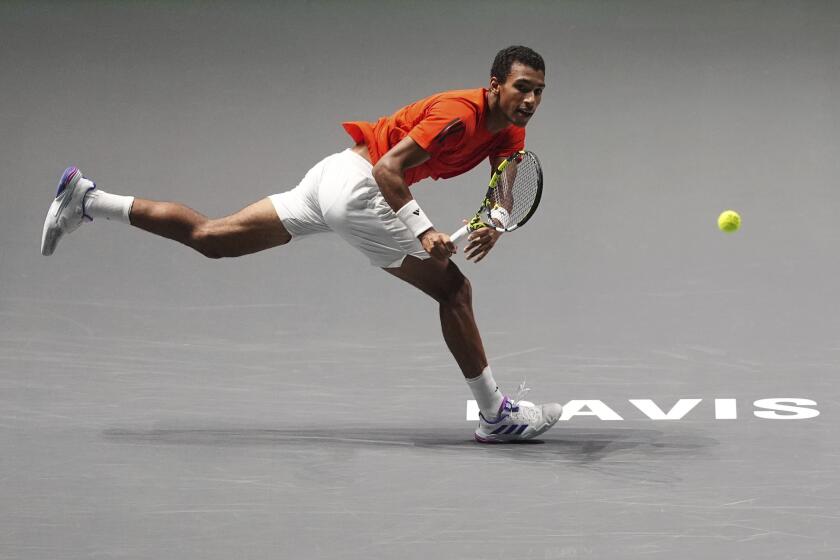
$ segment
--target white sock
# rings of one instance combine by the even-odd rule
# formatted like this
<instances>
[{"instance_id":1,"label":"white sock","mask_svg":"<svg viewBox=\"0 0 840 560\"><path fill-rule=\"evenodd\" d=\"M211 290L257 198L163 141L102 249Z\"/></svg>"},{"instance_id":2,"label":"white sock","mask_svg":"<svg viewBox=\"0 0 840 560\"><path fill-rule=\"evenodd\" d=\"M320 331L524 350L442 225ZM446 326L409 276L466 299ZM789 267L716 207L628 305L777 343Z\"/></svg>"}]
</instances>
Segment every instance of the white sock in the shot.
<instances>
[{"instance_id":1,"label":"white sock","mask_svg":"<svg viewBox=\"0 0 840 560\"><path fill-rule=\"evenodd\" d=\"M88 192L84 201L85 213L93 218L101 217L110 220L115 220L128 224L130 211L134 200L134 196L124 196L111 194L97 188Z\"/></svg>"},{"instance_id":2,"label":"white sock","mask_svg":"<svg viewBox=\"0 0 840 560\"><path fill-rule=\"evenodd\" d=\"M504 398L493 377L491 369L488 365L478 377L466 380L482 414L485 418L492 419L496 417Z\"/></svg>"}]
</instances>

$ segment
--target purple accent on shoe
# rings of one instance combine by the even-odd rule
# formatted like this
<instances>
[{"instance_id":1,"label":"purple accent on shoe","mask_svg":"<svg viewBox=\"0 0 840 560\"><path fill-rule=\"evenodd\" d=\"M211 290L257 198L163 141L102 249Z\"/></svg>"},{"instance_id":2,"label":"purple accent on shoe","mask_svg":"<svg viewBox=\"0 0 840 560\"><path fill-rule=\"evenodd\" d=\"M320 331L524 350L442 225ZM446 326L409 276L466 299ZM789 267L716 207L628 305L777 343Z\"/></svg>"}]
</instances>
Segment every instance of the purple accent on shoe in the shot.
<instances>
[{"instance_id":1,"label":"purple accent on shoe","mask_svg":"<svg viewBox=\"0 0 840 560\"><path fill-rule=\"evenodd\" d=\"M491 433L490 435L496 435L500 434L504 431L510 427L506 425L503 425L498 428L492 432Z\"/></svg>"},{"instance_id":2,"label":"purple accent on shoe","mask_svg":"<svg viewBox=\"0 0 840 560\"><path fill-rule=\"evenodd\" d=\"M521 435L528 426L526 423L525 425L523 425L516 431L516 435Z\"/></svg>"},{"instance_id":3,"label":"purple accent on shoe","mask_svg":"<svg viewBox=\"0 0 840 560\"><path fill-rule=\"evenodd\" d=\"M479 414L480 418L489 424L495 424L501 421L509 415L504 413L511 410L517 411L518 407L514 408L507 396L504 396L503 400L498 410L496 419L492 421L488 420L480 411Z\"/></svg>"},{"instance_id":4,"label":"purple accent on shoe","mask_svg":"<svg viewBox=\"0 0 840 560\"><path fill-rule=\"evenodd\" d=\"M477 442L485 444L494 444L498 442L495 440L485 439L479 436L477 435L479 434L474 434L474 438Z\"/></svg>"},{"instance_id":5,"label":"purple accent on shoe","mask_svg":"<svg viewBox=\"0 0 840 560\"><path fill-rule=\"evenodd\" d=\"M63 173L57 189L56 196L57 197L64 191L67 185L75 174L79 173L78 167L72 166L65 169Z\"/></svg>"},{"instance_id":6,"label":"purple accent on shoe","mask_svg":"<svg viewBox=\"0 0 840 560\"><path fill-rule=\"evenodd\" d=\"M509 399L509 397L505 396L499 410L500 417L504 412L508 412L508 416L510 412L519 412L519 406L514 402Z\"/></svg>"},{"instance_id":7,"label":"purple accent on shoe","mask_svg":"<svg viewBox=\"0 0 840 560\"><path fill-rule=\"evenodd\" d=\"M515 425L511 425L510 428L503 434L508 435L514 433L519 427L519 425L513 424Z\"/></svg>"}]
</instances>

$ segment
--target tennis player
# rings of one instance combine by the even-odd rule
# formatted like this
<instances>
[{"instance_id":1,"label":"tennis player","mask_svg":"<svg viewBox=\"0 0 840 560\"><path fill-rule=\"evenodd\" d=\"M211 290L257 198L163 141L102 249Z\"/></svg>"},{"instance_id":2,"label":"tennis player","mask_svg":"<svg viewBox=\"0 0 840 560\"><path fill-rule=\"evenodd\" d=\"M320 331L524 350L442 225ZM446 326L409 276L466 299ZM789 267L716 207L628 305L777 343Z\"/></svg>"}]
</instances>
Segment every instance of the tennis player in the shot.
<instances>
[{"instance_id":1,"label":"tennis player","mask_svg":"<svg viewBox=\"0 0 840 560\"><path fill-rule=\"evenodd\" d=\"M356 145L329 156L310 169L294 189L268 197L224 218L211 219L179 203L154 201L104 192L73 166L64 171L45 221L41 245L42 255L52 255L61 237L96 217L121 222L184 244L210 258L236 257L287 244L308 235L332 231L364 254L373 265L425 292L438 302L443 336L480 408L480 421L474 437L482 444L530 439L546 431L560 418L560 404L535 405L501 393L491 372L473 312L470 283L450 258L458 250L447 234L439 231L413 198L409 186L425 178L439 179L461 175L488 158L493 171L504 158L524 148L525 128L539 106L545 85L544 59L528 47L514 46L499 51L492 64L489 88L442 92L411 104L375 122L344 122L343 126ZM465 252L469 260L482 261L502 235L491 227L472 231Z\"/></svg>"}]
</instances>

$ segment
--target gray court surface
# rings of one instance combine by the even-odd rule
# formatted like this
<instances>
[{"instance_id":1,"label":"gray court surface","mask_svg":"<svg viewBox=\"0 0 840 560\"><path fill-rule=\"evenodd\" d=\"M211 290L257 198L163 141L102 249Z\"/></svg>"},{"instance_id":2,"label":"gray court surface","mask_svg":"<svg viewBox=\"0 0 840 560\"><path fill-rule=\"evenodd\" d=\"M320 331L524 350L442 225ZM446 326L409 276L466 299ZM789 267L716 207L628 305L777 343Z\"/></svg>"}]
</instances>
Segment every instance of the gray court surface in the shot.
<instances>
[{"instance_id":1,"label":"gray court surface","mask_svg":"<svg viewBox=\"0 0 840 560\"><path fill-rule=\"evenodd\" d=\"M239 558L834 559L840 555L838 274L840 255L840 6L835 2L489 2L124 3L2 3L0 16L0 559L9 560L116 558L224 559ZM571 403L580 413L563 420L536 444L492 447L475 445L465 409L470 395L442 341L432 300L376 269L336 237L327 235L242 259L215 261L129 227L98 221L65 238L52 258L37 254L43 218L63 168L74 163L108 192L181 201L215 217L292 186L320 159L349 145L340 121L375 118L434 91L485 85L494 52L519 42L541 51L548 64L546 97L528 130L528 146L542 157L548 188L538 215L521 231L505 237L484 263L461 265L473 282L476 311L497 381L509 392L526 378L532 400ZM456 229L483 193L488 170L483 167L451 181L418 183L412 190L440 229ZM740 211L745 225L733 236L718 232L714 219L727 207Z\"/></svg>"}]
</instances>

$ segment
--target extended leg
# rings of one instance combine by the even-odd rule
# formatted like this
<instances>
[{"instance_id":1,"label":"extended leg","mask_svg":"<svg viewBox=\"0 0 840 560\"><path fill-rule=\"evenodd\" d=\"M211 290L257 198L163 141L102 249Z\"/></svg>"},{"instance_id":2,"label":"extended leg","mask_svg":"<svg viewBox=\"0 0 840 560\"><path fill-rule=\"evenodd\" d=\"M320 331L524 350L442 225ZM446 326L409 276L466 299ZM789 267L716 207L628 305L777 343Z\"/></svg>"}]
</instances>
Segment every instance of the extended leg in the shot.
<instances>
[{"instance_id":1,"label":"extended leg","mask_svg":"<svg viewBox=\"0 0 840 560\"><path fill-rule=\"evenodd\" d=\"M556 403L538 405L525 401L516 401L500 393L490 370L472 310L471 291L469 282L450 259L444 263L433 259L421 260L408 255L398 269L385 269L390 273L422 290L439 302L441 323L445 341L460 367L481 411L479 425L475 433L476 440L483 443L492 443L525 440L539 436L556 423L561 415L562 407Z\"/></svg>"},{"instance_id":2,"label":"extended leg","mask_svg":"<svg viewBox=\"0 0 840 560\"><path fill-rule=\"evenodd\" d=\"M439 303L441 325L445 341L465 377L469 379L478 377L487 366L487 360L472 308L472 293L469 281L452 261L441 262L434 259L422 260L408 255L399 268L384 270L427 293Z\"/></svg>"},{"instance_id":3,"label":"extended leg","mask_svg":"<svg viewBox=\"0 0 840 560\"><path fill-rule=\"evenodd\" d=\"M56 195L48 211L42 232L41 251L43 255L52 255L60 239L65 235L74 231L87 220L103 219L129 223L149 232L178 241L211 258L232 257L252 253L287 243L292 238L279 218L270 199L266 198L224 218L211 219L181 204L166 202L158 202L107 193L98 188L75 167L68 167L61 177Z\"/></svg>"},{"instance_id":4,"label":"extended leg","mask_svg":"<svg viewBox=\"0 0 840 560\"><path fill-rule=\"evenodd\" d=\"M270 200L266 198L229 216L217 219L210 219L190 208L177 203L153 201L135 198L129 218L132 225L144 230L182 243L210 258L235 257L253 253L287 243L292 238L280 220Z\"/></svg>"}]
</instances>

